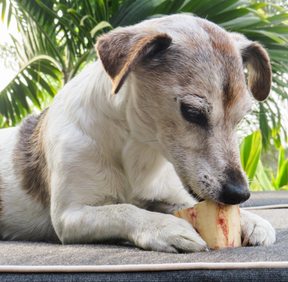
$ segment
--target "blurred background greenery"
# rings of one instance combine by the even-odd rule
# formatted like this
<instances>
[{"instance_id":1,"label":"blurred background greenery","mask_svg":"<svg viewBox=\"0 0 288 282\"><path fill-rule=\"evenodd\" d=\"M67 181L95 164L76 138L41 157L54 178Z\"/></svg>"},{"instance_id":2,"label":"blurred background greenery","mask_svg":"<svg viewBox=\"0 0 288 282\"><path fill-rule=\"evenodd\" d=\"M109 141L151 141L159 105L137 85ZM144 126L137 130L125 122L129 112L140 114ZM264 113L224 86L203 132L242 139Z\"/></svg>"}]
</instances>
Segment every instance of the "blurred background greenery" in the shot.
<instances>
[{"instance_id":1,"label":"blurred background greenery","mask_svg":"<svg viewBox=\"0 0 288 282\"><path fill-rule=\"evenodd\" d=\"M0 0L0 12L3 24L8 28L12 22L16 24L20 37L16 37L11 34L12 43L0 42L0 62L8 69L14 69L15 77L6 82L0 93L0 127L16 126L25 116L32 112L39 112L49 105L58 91L86 65L96 60L94 45L98 36L114 28L134 24L148 18L175 13L190 13L209 20L221 26L227 30L244 34L251 40L260 42L267 50L270 56L273 73L273 80L272 89L269 99L262 103L254 102L253 112L242 121L238 129L241 144L240 148L242 165L249 178L251 190L271 190L288 189L288 167L287 148L288 114L288 90L287 86L288 74L288 2L283 0L266 0L253 2L249 0L41 0Z\"/></svg>"}]
</instances>

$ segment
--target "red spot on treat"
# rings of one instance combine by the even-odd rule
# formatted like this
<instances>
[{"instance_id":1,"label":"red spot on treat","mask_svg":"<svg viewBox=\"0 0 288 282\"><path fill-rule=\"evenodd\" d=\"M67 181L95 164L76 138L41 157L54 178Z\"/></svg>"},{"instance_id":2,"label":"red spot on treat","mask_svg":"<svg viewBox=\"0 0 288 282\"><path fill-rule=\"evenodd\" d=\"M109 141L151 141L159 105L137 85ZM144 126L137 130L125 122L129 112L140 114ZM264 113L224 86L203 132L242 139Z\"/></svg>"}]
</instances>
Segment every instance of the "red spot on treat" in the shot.
<instances>
[{"instance_id":1,"label":"red spot on treat","mask_svg":"<svg viewBox=\"0 0 288 282\"><path fill-rule=\"evenodd\" d=\"M197 214L195 212L194 208L189 208L188 211L189 214L191 218L197 219L195 218L197 218Z\"/></svg>"},{"instance_id":2,"label":"red spot on treat","mask_svg":"<svg viewBox=\"0 0 288 282\"><path fill-rule=\"evenodd\" d=\"M228 246L228 235L229 229L228 231L227 217L226 219L224 211L225 210L221 209L219 210L218 223L218 224L222 230L223 232L224 237L225 235L225 241L227 242L224 244Z\"/></svg>"}]
</instances>

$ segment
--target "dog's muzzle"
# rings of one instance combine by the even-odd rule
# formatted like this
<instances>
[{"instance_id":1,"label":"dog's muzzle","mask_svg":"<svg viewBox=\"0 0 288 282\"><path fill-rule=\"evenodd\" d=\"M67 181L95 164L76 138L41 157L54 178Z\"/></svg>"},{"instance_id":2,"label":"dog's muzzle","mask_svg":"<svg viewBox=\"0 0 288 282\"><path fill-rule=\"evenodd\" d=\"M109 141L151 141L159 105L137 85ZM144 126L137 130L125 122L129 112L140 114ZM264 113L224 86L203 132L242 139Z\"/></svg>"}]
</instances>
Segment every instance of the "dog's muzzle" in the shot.
<instances>
[{"instance_id":1,"label":"dog's muzzle","mask_svg":"<svg viewBox=\"0 0 288 282\"><path fill-rule=\"evenodd\" d=\"M249 199L250 195L249 189L245 186L230 184L224 184L222 190L222 192L220 196L219 201L224 204L231 205L235 205L240 204L244 202Z\"/></svg>"},{"instance_id":2,"label":"dog's muzzle","mask_svg":"<svg viewBox=\"0 0 288 282\"><path fill-rule=\"evenodd\" d=\"M197 200L199 202L201 202L205 200L199 196L199 195L194 192L190 186L188 186L188 190L189 194L193 196L193 198Z\"/></svg>"}]
</instances>

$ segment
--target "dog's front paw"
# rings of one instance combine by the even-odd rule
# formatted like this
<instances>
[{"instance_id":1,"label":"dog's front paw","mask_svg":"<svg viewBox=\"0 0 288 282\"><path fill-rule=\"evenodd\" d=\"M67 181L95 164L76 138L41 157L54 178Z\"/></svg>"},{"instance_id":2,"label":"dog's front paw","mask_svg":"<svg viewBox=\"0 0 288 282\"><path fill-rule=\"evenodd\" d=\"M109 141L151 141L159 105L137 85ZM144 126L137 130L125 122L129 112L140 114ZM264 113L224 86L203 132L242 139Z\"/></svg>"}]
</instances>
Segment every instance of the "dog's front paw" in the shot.
<instances>
[{"instance_id":1,"label":"dog's front paw","mask_svg":"<svg viewBox=\"0 0 288 282\"><path fill-rule=\"evenodd\" d=\"M275 230L269 222L261 217L249 212L241 210L241 230L243 241L242 245L244 246L248 245L259 246L265 246L270 245L274 243L276 239L276 234Z\"/></svg>"},{"instance_id":2,"label":"dog's front paw","mask_svg":"<svg viewBox=\"0 0 288 282\"><path fill-rule=\"evenodd\" d=\"M149 250L168 252L184 252L186 253L198 251L208 251L206 243L189 223L184 220L171 215L154 213L148 220L141 223L134 234L132 240L134 244L144 249Z\"/></svg>"}]
</instances>

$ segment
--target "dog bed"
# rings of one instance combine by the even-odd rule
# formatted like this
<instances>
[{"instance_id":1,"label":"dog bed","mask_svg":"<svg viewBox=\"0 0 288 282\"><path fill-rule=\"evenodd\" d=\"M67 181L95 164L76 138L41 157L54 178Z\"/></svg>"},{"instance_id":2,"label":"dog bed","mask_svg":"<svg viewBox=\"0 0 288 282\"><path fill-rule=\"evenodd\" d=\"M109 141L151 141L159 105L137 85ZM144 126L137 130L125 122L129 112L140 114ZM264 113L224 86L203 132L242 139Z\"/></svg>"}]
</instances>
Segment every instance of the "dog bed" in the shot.
<instances>
[{"instance_id":1,"label":"dog bed","mask_svg":"<svg viewBox=\"0 0 288 282\"><path fill-rule=\"evenodd\" d=\"M288 281L288 191L279 191L275 192L253 192L249 201L242 205L244 207L268 220L275 228L277 232L277 240L274 245L266 247L259 246L238 248L207 252L187 254L171 254L141 250L131 245L114 245L110 244L90 245L64 245L49 243L10 241L0 241L0 281L138 281L259 281Z\"/></svg>"}]
</instances>

